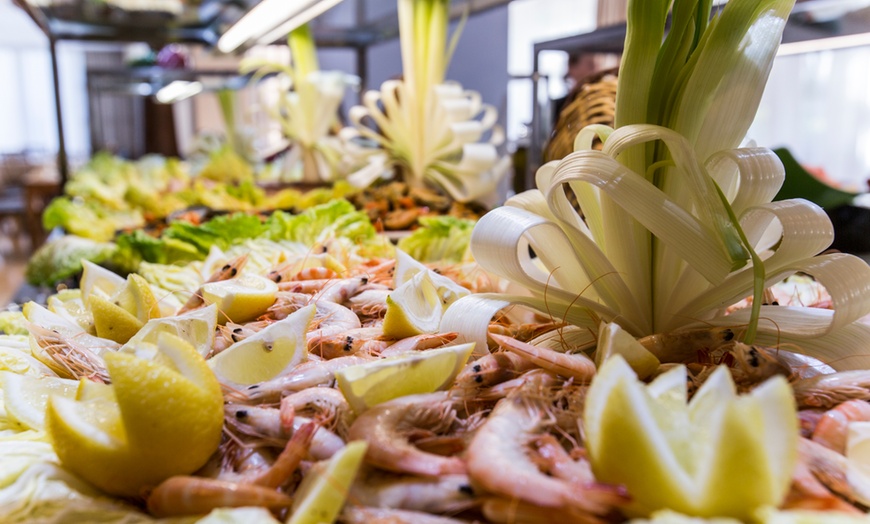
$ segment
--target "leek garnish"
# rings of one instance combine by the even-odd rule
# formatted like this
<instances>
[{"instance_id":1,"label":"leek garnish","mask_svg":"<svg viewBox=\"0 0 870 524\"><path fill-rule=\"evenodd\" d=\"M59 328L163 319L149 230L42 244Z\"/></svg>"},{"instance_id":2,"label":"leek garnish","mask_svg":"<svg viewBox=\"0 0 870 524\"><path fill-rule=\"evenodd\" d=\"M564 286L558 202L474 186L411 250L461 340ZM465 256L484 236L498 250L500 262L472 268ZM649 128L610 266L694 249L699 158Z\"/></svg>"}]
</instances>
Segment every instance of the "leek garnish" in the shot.
<instances>
[{"instance_id":1,"label":"leek garnish","mask_svg":"<svg viewBox=\"0 0 870 524\"><path fill-rule=\"evenodd\" d=\"M330 135L330 129L337 120L338 109L344 96L348 78L343 73L320 71L313 38L309 26L303 25L288 34L288 45L291 51L292 63L288 65L257 59L245 59L240 68L242 73L254 73L254 80L269 74L276 74L286 79L294 89L289 92L280 91L277 105L267 109L270 116L279 123L282 132L292 147L284 159L285 167L290 171L292 179L308 182L332 181L342 177L347 171L341 162L344 154L342 143L338 137Z\"/></svg>"},{"instance_id":2,"label":"leek garnish","mask_svg":"<svg viewBox=\"0 0 870 524\"><path fill-rule=\"evenodd\" d=\"M361 167L347 179L361 188L398 170L412 188L430 184L440 187L456 200L466 202L493 195L497 185L509 167L509 159L498 155L496 148L503 139L501 130L495 125L497 113L494 107L481 103L480 93L463 89L458 83L445 81L447 67L458 40L458 29L448 44L449 0L398 0L398 10L403 71L403 79L386 81L379 91L370 91L363 96L362 105L352 108L350 115L351 126L343 131L343 136L349 143L350 156ZM361 137L377 143L378 149L354 147Z\"/></svg>"},{"instance_id":3,"label":"leek garnish","mask_svg":"<svg viewBox=\"0 0 870 524\"><path fill-rule=\"evenodd\" d=\"M593 125L578 133L574 152L560 162L552 162L538 169L535 189L516 196L481 219L473 232L470 250L484 269L517 284L523 293L479 295L461 299L446 311L441 329L458 331L483 346L489 317L507 304L522 304L597 333L599 320L615 322L637 337L686 328L715 325L740 326L743 340L774 346L786 344L841 369L870 367L870 327L855 321L870 312L870 268L862 259L844 254L816 256L833 240L833 227L821 208L802 199L771 202L784 178L783 166L768 149L738 147L752 121L794 0L732 0L711 20L711 0L674 0L673 26L663 42L665 20L670 0L630 0L628 10L628 29L617 94L616 129ZM799 271L820 281L832 297L833 310L762 305L762 290ZM729 307L752 295L752 307L725 315ZM573 209L565 194L566 186L576 195L582 214ZM596 136L604 142L601 152L591 149Z\"/></svg>"}]
</instances>

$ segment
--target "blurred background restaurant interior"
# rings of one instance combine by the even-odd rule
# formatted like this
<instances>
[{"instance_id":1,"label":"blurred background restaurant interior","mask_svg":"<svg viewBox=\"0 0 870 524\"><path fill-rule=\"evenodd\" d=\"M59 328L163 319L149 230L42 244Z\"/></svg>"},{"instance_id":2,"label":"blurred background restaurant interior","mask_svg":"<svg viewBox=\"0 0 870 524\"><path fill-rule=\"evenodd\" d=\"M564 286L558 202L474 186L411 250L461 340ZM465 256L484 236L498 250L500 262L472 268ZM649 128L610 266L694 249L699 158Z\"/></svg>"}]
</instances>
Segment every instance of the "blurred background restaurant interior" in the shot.
<instances>
[{"instance_id":1,"label":"blurred background restaurant interior","mask_svg":"<svg viewBox=\"0 0 870 524\"><path fill-rule=\"evenodd\" d=\"M132 160L151 154L192 158L225 133L218 91L236 91L235 118L256 159L273 159L284 147L281 129L262 109L274 95L276 78L253 79L239 73L241 59L255 57L288 63L291 55L284 39L244 45L225 54L216 47L219 38L259 0L0 0L0 259L0 304L7 304L22 284L25 261L51 232L42 229L40 213L70 175L96 153L106 151ZM535 169L557 152L559 110L569 110L582 85L601 80L601 72L617 68L624 37L624 0L453 0L453 29L466 11L468 17L446 77L480 93L483 101L496 107L506 138L502 148L513 157L512 179L502 188L506 195L532 186ZM870 169L870 0L798 0L749 138L770 148L787 148L805 173L851 197L826 207L844 239L870 222L861 211ZM402 73L395 0L346 0L335 2L310 22L321 70L338 70L355 77L338 113L345 118L364 92ZM840 249L866 253L859 234ZM197 87L165 98L168 86Z\"/></svg>"}]
</instances>

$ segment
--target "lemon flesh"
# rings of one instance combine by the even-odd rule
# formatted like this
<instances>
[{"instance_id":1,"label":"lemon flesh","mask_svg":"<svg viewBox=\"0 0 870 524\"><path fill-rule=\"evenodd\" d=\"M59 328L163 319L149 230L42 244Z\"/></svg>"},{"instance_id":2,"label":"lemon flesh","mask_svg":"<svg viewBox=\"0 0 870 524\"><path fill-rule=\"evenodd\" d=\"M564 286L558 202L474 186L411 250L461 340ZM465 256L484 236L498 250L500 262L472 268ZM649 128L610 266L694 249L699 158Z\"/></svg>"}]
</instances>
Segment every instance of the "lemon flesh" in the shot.
<instances>
[{"instance_id":1,"label":"lemon flesh","mask_svg":"<svg viewBox=\"0 0 870 524\"><path fill-rule=\"evenodd\" d=\"M92 334L95 332L92 318L81 297L81 290L67 289L61 291L47 298L47 304L48 310L76 324L86 331Z\"/></svg>"},{"instance_id":2,"label":"lemon flesh","mask_svg":"<svg viewBox=\"0 0 870 524\"><path fill-rule=\"evenodd\" d=\"M749 521L757 508L780 504L788 489L797 453L797 415L791 388L781 376L770 379L745 396L737 396L729 371L724 366L717 369L687 405L675 390L677 373L669 373L662 383L657 381L648 387L638 381L634 372L621 355L614 355L603 364L588 393L584 410L584 420L588 449L596 479L626 486L632 499L628 512L635 515L646 515L665 508L689 515L703 517L723 516ZM685 368L677 368L681 371L682 390L685 391Z\"/></svg>"},{"instance_id":3,"label":"lemon flesh","mask_svg":"<svg viewBox=\"0 0 870 524\"><path fill-rule=\"evenodd\" d=\"M46 414L46 426L54 449L64 467L108 493L123 496L139 496L144 488L153 487L170 476L189 474L201 467L218 447L223 424L223 399L219 384L200 355L187 342L168 334L159 336L158 346L167 364L140 359L127 353L109 353L105 358L112 384L110 393L106 389L79 390L80 401L57 396L50 397Z\"/></svg>"},{"instance_id":4,"label":"lemon flesh","mask_svg":"<svg viewBox=\"0 0 870 524\"><path fill-rule=\"evenodd\" d=\"M658 369L660 362L651 352L642 345L630 334L621 328L618 324L612 322L607 324L603 323L599 329L599 339L595 357L595 363L598 368L609 358L616 354L620 354L632 368L640 379L645 379Z\"/></svg>"},{"instance_id":5,"label":"lemon flesh","mask_svg":"<svg viewBox=\"0 0 870 524\"><path fill-rule=\"evenodd\" d=\"M294 495L294 502L288 524L330 524L335 521L347 498L348 493L365 455L367 444L363 441L355 441L350 443L327 461L317 463L305 477Z\"/></svg>"},{"instance_id":6,"label":"lemon flesh","mask_svg":"<svg viewBox=\"0 0 870 524\"><path fill-rule=\"evenodd\" d=\"M388 295L386 302L387 306L383 326L383 332L386 337L399 339L426 333L434 333L438 332L443 311L442 301L435 286L427 272L418 272L412 279L398 287Z\"/></svg>"},{"instance_id":7,"label":"lemon flesh","mask_svg":"<svg viewBox=\"0 0 870 524\"><path fill-rule=\"evenodd\" d=\"M439 295L445 308L460 298L470 294L469 290L461 286L449 278L435 272L403 251L396 249L396 265L394 277L395 287L399 287L409 281L420 272L427 272Z\"/></svg>"},{"instance_id":8,"label":"lemon flesh","mask_svg":"<svg viewBox=\"0 0 870 524\"><path fill-rule=\"evenodd\" d=\"M474 342L419 352L404 354L337 370L335 374L338 386L356 412L360 413L373 406L405 395L428 393L449 388L453 383L456 376L465 365L473 350Z\"/></svg>"},{"instance_id":9,"label":"lemon flesh","mask_svg":"<svg viewBox=\"0 0 870 524\"><path fill-rule=\"evenodd\" d=\"M249 386L271 379L288 371L308 357L306 335L309 325L315 314L315 305L309 305L295 312L286 318L270 325L257 333L234 344L208 361L215 374L225 383L236 386Z\"/></svg>"},{"instance_id":10,"label":"lemon flesh","mask_svg":"<svg viewBox=\"0 0 870 524\"><path fill-rule=\"evenodd\" d=\"M94 320L97 336L114 341L120 344L124 344L131 338L143 327L144 323L135 316L121 306L99 296L94 295L88 300Z\"/></svg>"},{"instance_id":11,"label":"lemon flesh","mask_svg":"<svg viewBox=\"0 0 870 524\"><path fill-rule=\"evenodd\" d=\"M160 317L160 308L149 283L144 278L134 273L127 276L127 288L132 298L132 302L131 306L128 310L144 323L152 319Z\"/></svg>"},{"instance_id":12,"label":"lemon flesh","mask_svg":"<svg viewBox=\"0 0 870 524\"><path fill-rule=\"evenodd\" d=\"M68 398L74 398L78 385L77 381L47 376L43 377L37 377L22 375L7 371L0 371L0 386L3 392L3 400L7 414L11 420L27 428L42 431L45 426L45 411L49 396L58 395Z\"/></svg>"},{"instance_id":13,"label":"lemon flesh","mask_svg":"<svg viewBox=\"0 0 870 524\"><path fill-rule=\"evenodd\" d=\"M81 298L87 307L91 296L98 296L107 300L114 295L126 285L125 279L111 271L91 262L86 260L82 260L83 273L80 280Z\"/></svg>"},{"instance_id":14,"label":"lemon flesh","mask_svg":"<svg viewBox=\"0 0 870 524\"><path fill-rule=\"evenodd\" d=\"M244 275L237 278L204 284L201 289L203 300L208 304L216 304L219 314L219 322L223 324L229 321L236 323L243 323L254 319L264 313L275 301L278 288L275 282L267 278L255 275Z\"/></svg>"},{"instance_id":15,"label":"lemon flesh","mask_svg":"<svg viewBox=\"0 0 870 524\"><path fill-rule=\"evenodd\" d=\"M204 358L211 352L215 337L215 330L218 318L216 306L212 305L207 307L198 309L176 316L149 320L121 349L121 351L136 353L143 343L156 344L160 333L168 333L179 337L191 343ZM138 356L145 358L142 354Z\"/></svg>"}]
</instances>

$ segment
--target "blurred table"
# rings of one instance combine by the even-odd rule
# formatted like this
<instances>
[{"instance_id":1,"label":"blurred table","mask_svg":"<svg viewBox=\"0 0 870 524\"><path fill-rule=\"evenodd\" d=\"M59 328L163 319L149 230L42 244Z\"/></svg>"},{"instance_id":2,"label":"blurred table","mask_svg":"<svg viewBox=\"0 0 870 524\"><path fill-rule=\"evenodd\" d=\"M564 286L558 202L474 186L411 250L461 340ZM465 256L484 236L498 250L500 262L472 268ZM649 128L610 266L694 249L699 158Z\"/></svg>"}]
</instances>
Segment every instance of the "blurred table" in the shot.
<instances>
[{"instance_id":1,"label":"blurred table","mask_svg":"<svg viewBox=\"0 0 870 524\"><path fill-rule=\"evenodd\" d=\"M55 166L40 166L29 171L24 177L22 185L24 196L26 222L31 239L32 250L36 249L45 241L47 234L42 225L42 213L53 198L61 194L62 189L60 178Z\"/></svg>"}]
</instances>

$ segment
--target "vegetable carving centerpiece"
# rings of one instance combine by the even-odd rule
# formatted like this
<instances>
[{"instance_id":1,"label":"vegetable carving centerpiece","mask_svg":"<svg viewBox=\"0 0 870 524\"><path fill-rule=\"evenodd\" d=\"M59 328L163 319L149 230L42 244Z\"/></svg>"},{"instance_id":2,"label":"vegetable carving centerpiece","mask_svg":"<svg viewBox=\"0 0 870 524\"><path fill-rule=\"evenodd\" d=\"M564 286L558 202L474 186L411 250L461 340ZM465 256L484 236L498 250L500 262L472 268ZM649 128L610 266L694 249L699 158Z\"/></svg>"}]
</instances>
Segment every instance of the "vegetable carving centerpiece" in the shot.
<instances>
[{"instance_id":1,"label":"vegetable carving centerpiece","mask_svg":"<svg viewBox=\"0 0 870 524\"><path fill-rule=\"evenodd\" d=\"M363 105L352 108L349 114L352 125L341 132L350 146L351 155L367 160L367 165L349 176L351 183L363 187L398 170L411 187L434 185L449 194L455 201L468 202L492 195L510 165L507 157L499 157L495 147L502 139L502 132L494 126L498 116L495 108L481 103L480 93L462 88L457 82L445 82L446 69L458 39L459 30L454 34L450 43L446 46L449 9L449 0L399 0L398 9L403 70L403 80L386 80L379 91L368 91L363 98ZM379 149L360 147L360 139L374 141Z\"/></svg>"},{"instance_id":2,"label":"vegetable carving centerpiece","mask_svg":"<svg viewBox=\"0 0 870 524\"><path fill-rule=\"evenodd\" d=\"M293 62L290 66L259 60L246 60L242 65L242 73L256 71L258 76L275 73L290 80L293 91L279 93L278 104L267 111L279 123L282 131L291 144L291 148L284 160L286 168L295 175L291 178L308 183L336 180L345 172L341 166L341 143L337 136L330 135L330 129L336 122L338 110L345 93L348 78L343 73L320 71L310 27L304 25L290 33L288 40Z\"/></svg>"},{"instance_id":3,"label":"vegetable carving centerpiece","mask_svg":"<svg viewBox=\"0 0 870 524\"><path fill-rule=\"evenodd\" d=\"M632 338L681 336L701 330L726 332L739 343L786 349L812 356L839 370L869 368L870 328L856 321L870 311L870 268L859 258L839 253L819 255L833 240L833 228L824 210L804 199L771 202L785 178L782 164L769 149L739 147L753 119L793 0L732 0L711 20L708 0L630 0L628 7L628 28L617 93L615 128L594 124L577 135L574 152L561 161L546 164L536 173L537 188L517 195L482 218L472 234L471 251L480 266L528 290L517 294L477 294L462 298L446 311L440 329L461 332L485 349L487 325L494 313L512 304L527 306L575 326L548 341L578 349L597 349L602 369L590 388L583 422L596 479L624 485L632 498L629 513L648 514L663 507L701 516L726 515L746 520L761 506L779 504L788 487L796 455L796 417L788 386L781 377L738 399L729 374L717 373L688 405L685 367L644 387L633 374L649 367L651 343L642 347ZM797 272L809 274L831 294L831 309L762 304L764 290ZM665 346L653 348L653 365L697 361L698 353ZM570 204L566 189L576 196L581 213ZM715 452L698 443L727 443ZM731 307L751 296L751 308ZM673 25L665 38L665 23L670 11ZM604 142L601 151L591 148L595 137ZM604 362L609 354L625 355L631 368L620 357Z\"/></svg>"}]
</instances>

